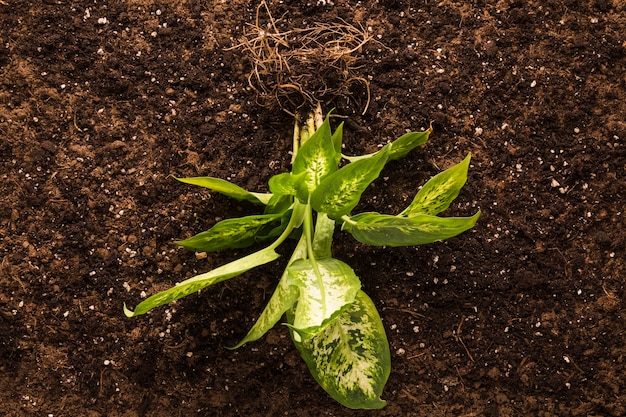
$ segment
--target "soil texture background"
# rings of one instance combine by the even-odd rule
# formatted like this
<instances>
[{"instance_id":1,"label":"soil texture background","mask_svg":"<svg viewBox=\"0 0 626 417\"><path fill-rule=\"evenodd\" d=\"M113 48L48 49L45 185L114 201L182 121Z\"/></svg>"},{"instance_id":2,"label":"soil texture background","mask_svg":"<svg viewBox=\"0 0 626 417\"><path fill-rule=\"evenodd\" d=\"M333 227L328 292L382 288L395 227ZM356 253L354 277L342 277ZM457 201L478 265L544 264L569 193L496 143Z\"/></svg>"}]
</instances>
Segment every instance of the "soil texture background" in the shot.
<instances>
[{"instance_id":1,"label":"soil texture background","mask_svg":"<svg viewBox=\"0 0 626 417\"><path fill-rule=\"evenodd\" d=\"M282 30L343 21L367 31L372 40L355 52L354 75L369 82L370 101L364 114L367 92L363 83L354 83L344 95L324 101L325 109L335 108L334 127L347 116L344 138L347 155L369 152L409 131L435 127L429 143L387 166L356 211L401 212L424 181L472 153L469 181L449 211L449 215L483 214L474 229L448 241L412 248L374 248L357 243L348 234L336 233L335 256L351 264L377 306L387 330L392 354L392 372L383 396L388 407L377 411L351 411L337 404L315 383L281 325L237 351L226 350L244 336L272 294L285 258L140 317L127 319L121 309L176 283L250 252L248 248L203 256L180 249L173 242L207 229L219 219L255 213L254 206L176 182L170 176L212 176L230 180L252 191L266 191L268 177L289 170L293 117L260 99L248 80L253 63L242 49L234 49L255 19L258 2L235 0L0 0L0 402L4 416L482 416L620 416L626 414L626 266L626 2L618 0L267 1Z\"/></svg>"}]
</instances>

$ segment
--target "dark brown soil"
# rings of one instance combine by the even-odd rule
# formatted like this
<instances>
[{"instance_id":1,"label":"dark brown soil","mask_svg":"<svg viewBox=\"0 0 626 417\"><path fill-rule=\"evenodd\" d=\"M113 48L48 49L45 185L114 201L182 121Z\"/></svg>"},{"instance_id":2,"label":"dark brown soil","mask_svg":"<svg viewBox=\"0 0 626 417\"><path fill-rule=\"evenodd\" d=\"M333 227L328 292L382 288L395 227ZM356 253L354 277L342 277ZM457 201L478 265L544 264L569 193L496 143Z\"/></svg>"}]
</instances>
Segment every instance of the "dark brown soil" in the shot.
<instances>
[{"instance_id":1,"label":"dark brown soil","mask_svg":"<svg viewBox=\"0 0 626 417\"><path fill-rule=\"evenodd\" d=\"M288 169L292 119L286 112L260 105L247 80L251 65L240 50L230 50L254 18L257 2L182 0L0 0L0 254L0 403L5 416L487 416L620 416L626 413L625 205L626 195L626 6L623 0L499 0L270 2L271 13L293 27L342 19L367 29L376 38L360 51L358 75L370 80L372 101L362 117L365 89L356 85L351 95L325 104L351 119L345 130L346 153L369 151L409 130L423 130L433 120L435 131L427 145L387 167L360 208L397 213L428 178L473 152L469 181L451 211L459 216L483 210L475 230L444 242L415 248L371 248L338 233L335 254L353 266L381 313L391 343L393 368L384 396L389 406L373 412L347 410L330 399L311 377L281 325L262 339L232 352L225 349L243 337L268 300L283 265L281 260L136 319L125 318L121 303L136 305L143 297L241 255L245 250L223 252L201 260L172 242L206 229L218 219L253 212L255 207L174 182L169 175L212 175L263 192L268 177Z\"/></svg>"}]
</instances>

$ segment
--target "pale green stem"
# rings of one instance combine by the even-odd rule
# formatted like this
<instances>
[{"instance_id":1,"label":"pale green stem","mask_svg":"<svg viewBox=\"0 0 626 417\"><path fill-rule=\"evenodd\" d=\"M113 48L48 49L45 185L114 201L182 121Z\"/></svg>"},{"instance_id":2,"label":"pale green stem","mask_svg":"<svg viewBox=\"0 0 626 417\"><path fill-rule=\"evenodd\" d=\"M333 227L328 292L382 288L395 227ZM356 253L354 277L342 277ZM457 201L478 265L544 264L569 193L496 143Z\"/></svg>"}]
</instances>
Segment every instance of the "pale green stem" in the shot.
<instances>
[{"instance_id":1,"label":"pale green stem","mask_svg":"<svg viewBox=\"0 0 626 417\"><path fill-rule=\"evenodd\" d=\"M326 296L323 279L313 251L313 229L312 208L309 201L306 206L306 211L303 226L303 232L306 236L308 256L317 280L321 296L321 303L323 307L322 313L326 318Z\"/></svg>"},{"instance_id":2,"label":"pale green stem","mask_svg":"<svg viewBox=\"0 0 626 417\"><path fill-rule=\"evenodd\" d=\"M347 215L343 215L341 218L343 221L347 223L352 225L356 225L358 223L354 221Z\"/></svg>"},{"instance_id":3,"label":"pale green stem","mask_svg":"<svg viewBox=\"0 0 626 417\"><path fill-rule=\"evenodd\" d=\"M295 201L291 217L287 226L280 236L268 247L274 250L288 238L292 231L300 225L302 221L302 215L306 213L306 207L299 202Z\"/></svg>"},{"instance_id":4,"label":"pale green stem","mask_svg":"<svg viewBox=\"0 0 626 417\"><path fill-rule=\"evenodd\" d=\"M324 119L320 103L318 103L314 112L313 114L309 117L314 119L314 121L315 129L319 129L319 128L323 123Z\"/></svg>"},{"instance_id":5,"label":"pale green stem","mask_svg":"<svg viewBox=\"0 0 626 417\"><path fill-rule=\"evenodd\" d=\"M293 164L300 146L301 135L300 131L300 127L298 122L296 118L294 125L293 142L293 147L292 158L291 163Z\"/></svg>"}]
</instances>

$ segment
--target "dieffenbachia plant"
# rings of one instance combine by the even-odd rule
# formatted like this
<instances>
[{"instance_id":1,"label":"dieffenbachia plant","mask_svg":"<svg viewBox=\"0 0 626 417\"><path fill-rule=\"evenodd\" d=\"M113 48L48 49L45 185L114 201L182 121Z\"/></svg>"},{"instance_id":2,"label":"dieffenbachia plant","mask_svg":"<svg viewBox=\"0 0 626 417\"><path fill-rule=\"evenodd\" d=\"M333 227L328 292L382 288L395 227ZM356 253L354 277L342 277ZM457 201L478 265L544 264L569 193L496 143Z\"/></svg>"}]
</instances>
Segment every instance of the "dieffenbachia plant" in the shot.
<instances>
[{"instance_id":1,"label":"dieffenbachia plant","mask_svg":"<svg viewBox=\"0 0 626 417\"><path fill-rule=\"evenodd\" d=\"M397 215L370 212L353 214L364 190L376 179L387 162L404 157L413 149L427 141L431 130L406 134L372 154L350 158L342 154L342 124L332 133L328 117L324 121L319 110L302 129L297 124L294 133L294 154L291 172L276 175L269 179L269 193L249 192L232 183L213 177L177 178L182 182L207 188L239 200L245 200L265 206L263 214L220 221L210 229L178 243L185 248L200 252L208 252L226 248L240 248L264 241L272 241L267 247L203 274L188 279L165 291L153 295L142 302L132 311L123 306L128 318L143 314L154 308L192 294L205 287L231 278L280 258L275 249L291 236L299 239L274 292L261 315L248 333L234 348L259 339L285 315L292 339L315 379L332 398L350 408L380 409L387 403L379 398L390 373L390 351L384 328L374 304L361 288L361 281L350 266L332 256L331 245L335 229L339 226L360 242L377 246L408 246L424 244L450 238L472 228L481 212L469 217L438 217L458 195L467 178L470 155L457 165L435 176L423 186L409 205ZM340 165L342 158L348 163Z\"/></svg>"}]
</instances>

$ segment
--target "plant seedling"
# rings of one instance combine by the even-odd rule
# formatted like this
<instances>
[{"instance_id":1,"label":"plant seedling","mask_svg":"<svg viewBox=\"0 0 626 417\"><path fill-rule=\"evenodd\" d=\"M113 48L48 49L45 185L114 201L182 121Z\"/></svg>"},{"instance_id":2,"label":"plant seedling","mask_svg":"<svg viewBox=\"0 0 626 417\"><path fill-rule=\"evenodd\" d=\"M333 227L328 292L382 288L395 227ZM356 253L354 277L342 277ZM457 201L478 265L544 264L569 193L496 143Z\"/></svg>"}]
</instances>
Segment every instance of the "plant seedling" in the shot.
<instances>
[{"instance_id":1,"label":"plant seedling","mask_svg":"<svg viewBox=\"0 0 626 417\"><path fill-rule=\"evenodd\" d=\"M291 172L276 175L269 179L269 193L249 192L232 183L213 177L177 178L182 182L207 188L239 200L246 200L265 206L262 214L219 221L210 229L178 243L185 248L201 252L245 247L261 241L272 242L264 248L206 273L188 279L169 289L151 296L131 310L124 306L124 312L129 317L145 314L152 309L194 293L203 288L231 278L280 258L275 249L291 236L297 236L298 241L274 292L264 310L249 332L234 348L259 339L285 315L291 338L315 379L332 398L349 408L378 409L387 404L380 397L390 372L390 351L384 328L374 304L361 288L361 281L350 266L332 256L331 246L334 232L338 226L362 243L378 246L409 246L429 243L453 237L473 227L481 212L469 217L439 217L458 195L466 181L470 155L457 165L435 176L423 186L409 205L397 215L370 212L353 214L364 190L376 179L387 162L404 157L413 149L427 141L431 131L407 133L373 154L351 157L341 154L342 124L332 133L328 116L323 121L320 108L302 130L296 122L294 137L294 155Z\"/></svg>"}]
</instances>

